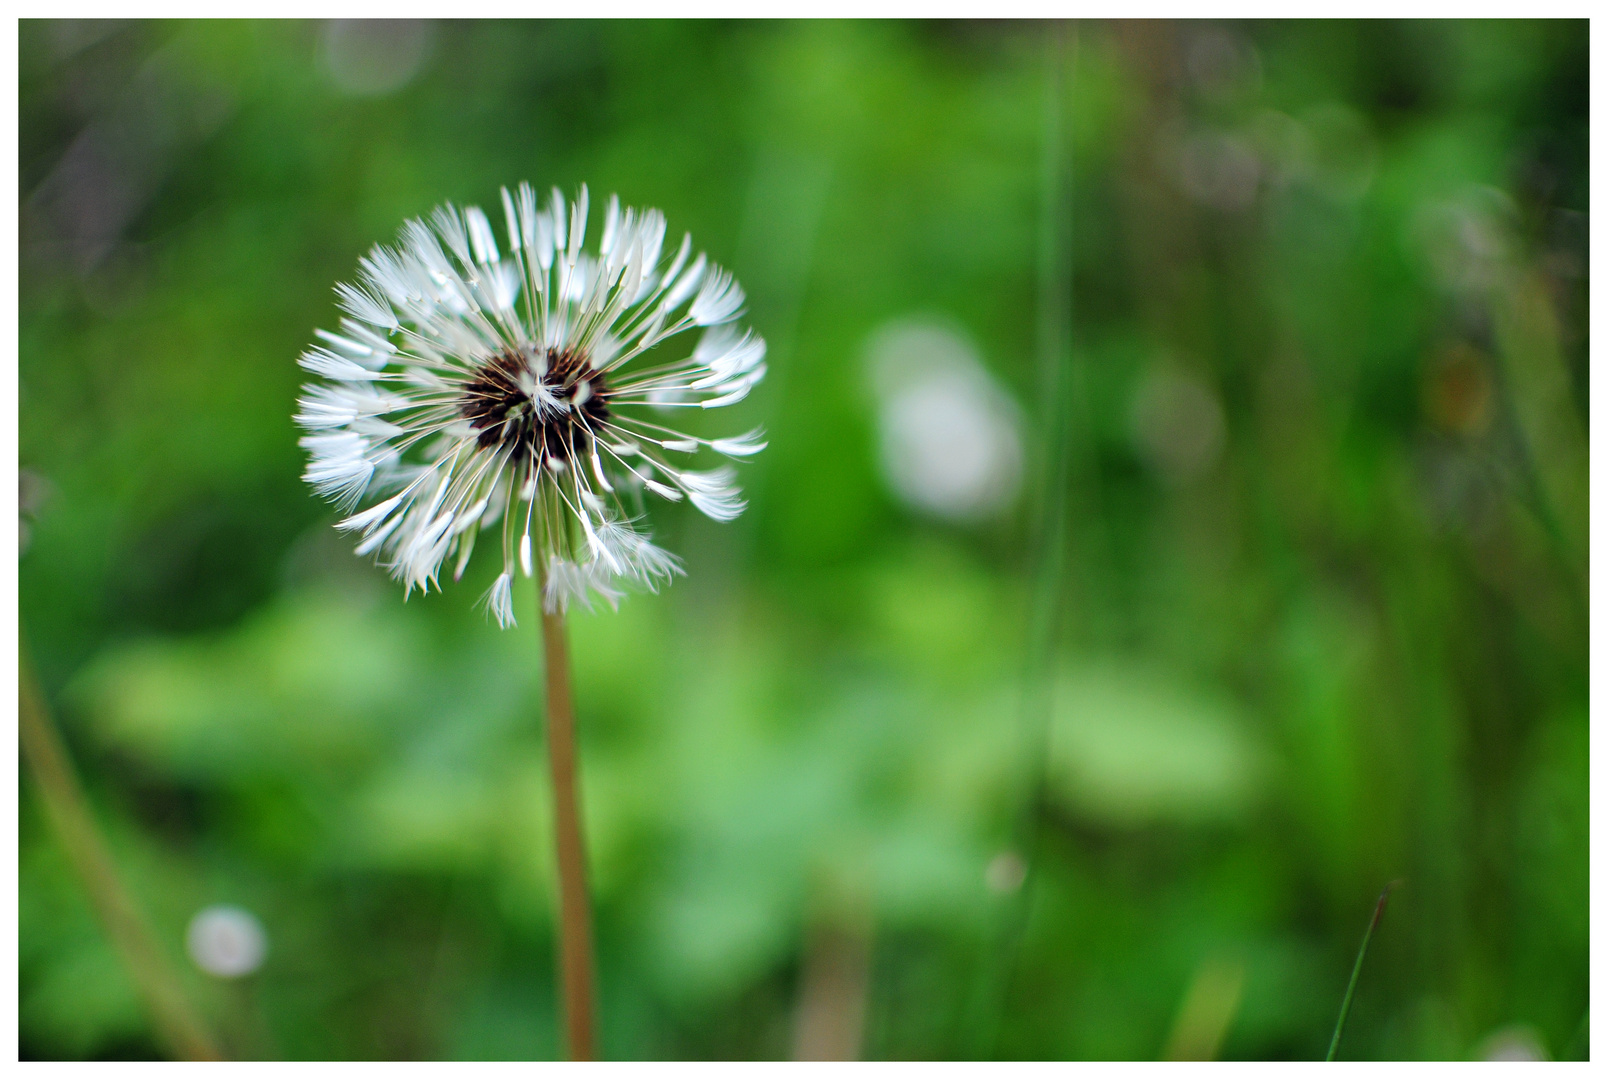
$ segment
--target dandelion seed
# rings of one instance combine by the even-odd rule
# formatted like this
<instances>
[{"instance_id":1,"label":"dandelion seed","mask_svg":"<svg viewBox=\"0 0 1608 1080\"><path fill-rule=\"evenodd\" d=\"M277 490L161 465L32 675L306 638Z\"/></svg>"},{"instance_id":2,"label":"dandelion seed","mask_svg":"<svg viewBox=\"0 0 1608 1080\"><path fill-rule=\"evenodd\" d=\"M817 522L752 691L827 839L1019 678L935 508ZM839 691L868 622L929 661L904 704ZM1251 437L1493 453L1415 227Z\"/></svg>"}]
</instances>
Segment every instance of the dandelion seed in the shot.
<instances>
[{"instance_id":1,"label":"dandelion seed","mask_svg":"<svg viewBox=\"0 0 1608 1080\"><path fill-rule=\"evenodd\" d=\"M348 512L339 527L362 533L358 553L373 554L408 589L429 590L448 558L461 576L479 532L500 522L502 569L484 603L499 626L513 625L511 585L514 573L544 570L543 609L555 614L595 596L616 604L628 583L654 590L683 570L679 561L638 530L644 490L673 502L685 498L714 520L730 520L745 508L730 467L700 472L670 465L662 451L748 457L765 448L759 431L728 439L696 439L636 412L718 407L742 400L764 376L764 339L734 328L746 296L731 274L692 252L689 236L663 261L666 226L662 213L608 201L595 253L585 250L589 197L584 186L570 205L556 189L543 208L529 185L500 193L506 245L482 209L447 206L404 225L395 247L377 246L359 262L358 281L335 288L347 318L303 353L299 363L323 382L306 385L296 418L311 458L304 479ZM693 327L705 328L700 342L681 360L645 355Z\"/></svg>"}]
</instances>

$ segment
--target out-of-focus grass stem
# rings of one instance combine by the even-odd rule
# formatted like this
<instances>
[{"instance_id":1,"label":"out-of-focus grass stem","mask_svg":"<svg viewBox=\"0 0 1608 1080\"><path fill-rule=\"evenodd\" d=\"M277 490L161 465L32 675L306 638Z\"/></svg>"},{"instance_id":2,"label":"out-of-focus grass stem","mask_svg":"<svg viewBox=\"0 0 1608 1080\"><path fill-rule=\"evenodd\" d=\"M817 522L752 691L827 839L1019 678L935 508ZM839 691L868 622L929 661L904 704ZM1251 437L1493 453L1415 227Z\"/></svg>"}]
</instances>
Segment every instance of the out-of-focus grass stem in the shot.
<instances>
[{"instance_id":1,"label":"out-of-focus grass stem","mask_svg":"<svg viewBox=\"0 0 1608 1080\"><path fill-rule=\"evenodd\" d=\"M1076 26L1058 21L1049 26L1046 37L1038 267L1039 296L1036 341L1041 451L1035 529L1035 568L1024 654L1023 750L1028 793L1017 830L1026 864L1026 878L1009 915L1000 951L1001 961L982 1044L990 1054L997 1054L1000 1029L1021 940L1029 916L1039 850L1039 833L1048 775L1054 652L1060 635L1066 540L1066 510L1071 471L1071 431L1077 389L1070 350L1073 313L1072 279L1071 156L1066 100L1075 68L1077 37Z\"/></svg>"},{"instance_id":2,"label":"out-of-focus grass stem","mask_svg":"<svg viewBox=\"0 0 1608 1080\"><path fill-rule=\"evenodd\" d=\"M1372 935L1382 919L1390 895L1400 882L1390 882L1380 894L1372 917L1365 931L1339 1013L1325 1061L1334 1061Z\"/></svg>"},{"instance_id":3,"label":"out-of-focus grass stem","mask_svg":"<svg viewBox=\"0 0 1608 1080\"><path fill-rule=\"evenodd\" d=\"M564 615L541 612L544 653L546 708L560 902L559 971L568 1058L572 1060L594 1060L593 1005L593 967L589 901L587 892L585 855L579 807L573 702ZM539 580L538 605L542 592Z\"/></svg>"},{"instance_id":4,"label":"out-of-focus grass stem","mask_svg":"<svg viewBox=\"0 0 1608 1080\"><path fill-rule=\"evenodd\" d=\"M217 1042L193 1008L143 914L122 881L99 830L39 686L25 643L19 643L19 731L21 744L49 818L104 927L144 1003L159 1038L174 1056L187 1060L222 1060Z\"/></svg>"}]
</instances>

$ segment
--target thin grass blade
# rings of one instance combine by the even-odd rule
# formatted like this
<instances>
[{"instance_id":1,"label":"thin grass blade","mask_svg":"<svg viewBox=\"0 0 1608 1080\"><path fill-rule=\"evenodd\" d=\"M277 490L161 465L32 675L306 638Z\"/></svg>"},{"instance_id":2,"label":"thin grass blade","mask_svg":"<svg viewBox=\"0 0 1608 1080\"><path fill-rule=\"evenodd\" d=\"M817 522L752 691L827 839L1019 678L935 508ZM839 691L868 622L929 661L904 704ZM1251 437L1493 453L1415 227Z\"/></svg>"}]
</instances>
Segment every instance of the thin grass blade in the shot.
<instances>
[{"instance_id":1,"label":"thin grass blade","mask_svg":"<svg viewBox=\"0 0 1608 1080\"><path fill-rule=\"evenodd\" d=\"M1380 894L1372 917L1365 932L1341 1006L1327 1055L1325 1061L1334 1061L1371 938L1381 920L1391 893L1401 882L1390 882Z\"/></svg>"}]
</instances>

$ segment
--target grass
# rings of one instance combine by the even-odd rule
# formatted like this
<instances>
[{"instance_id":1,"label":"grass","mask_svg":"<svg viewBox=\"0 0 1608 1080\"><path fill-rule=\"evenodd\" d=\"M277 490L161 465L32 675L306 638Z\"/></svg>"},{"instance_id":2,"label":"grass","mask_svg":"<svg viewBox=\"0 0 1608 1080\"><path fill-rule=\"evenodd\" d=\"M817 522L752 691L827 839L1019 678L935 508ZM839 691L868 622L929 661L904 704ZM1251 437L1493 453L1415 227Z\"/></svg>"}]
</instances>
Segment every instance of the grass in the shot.
<instances>
[{"instance_id":1,"label":"grass","mask_svg":"<svg viewBox=\"0 0 1608 1080\"><path fill-rule=\"evenodd\" d=\"M1362 968L1372 936L1381 921L1391 892L1400 885L1400 881L1393 881L1386 886L1379 896L1373 915L1365 931L1339 1012L1330 1045L1325 1060L1334 1062Z\"/></svg>"}]
</instances>

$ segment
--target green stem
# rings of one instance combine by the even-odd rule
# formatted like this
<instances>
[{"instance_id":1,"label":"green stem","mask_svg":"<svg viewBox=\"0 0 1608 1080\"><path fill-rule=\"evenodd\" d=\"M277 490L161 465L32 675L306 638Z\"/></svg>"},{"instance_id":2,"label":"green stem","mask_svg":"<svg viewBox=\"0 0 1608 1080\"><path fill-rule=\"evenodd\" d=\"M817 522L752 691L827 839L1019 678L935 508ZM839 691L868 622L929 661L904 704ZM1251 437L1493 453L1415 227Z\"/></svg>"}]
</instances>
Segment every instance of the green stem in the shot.
<instances>
[{"instance_id":1,"label":"green stem","mask_svg":"<svg viewBox=\"0 0 1608 1080\"><path fill-rule=\"evenodd\" d=\"M120 956L150 1016L157 1035L173 1055L184 1060L223 1060L217 1043L191 1005L144 916L123 883L105 845L39 686L25 645L19 645L19 736L46 812L113 945Z\"/></svg>"},{"instance_id":2,"label":"green stem","mask_svg":"<svg viewBox=\"0 0 1608 1080\"><path fill-rule=\"evenodd\" d=\"M1325 1061L1334 1061L1372 935L1381 920L1390 894L1400 883L1391 881L1380 894L1372 917L1364 934L1337 1020Z\"/></svg>"},{"instance_id":3,"label":"green stem","mask_svg":"<svg viewBox=\"0 0 1608 1080\"><path fill-rule=\"evenodd\" d=\"M1015 830L1017 845L1026 865L1026 877L1002 920L995 959L979 988L985 1004L974 1053L978 1058L998 1056L1009 999L1032 906L1040 851L1041 824L1047 796L1055 648L1063 630L1068 490L1072 485L1072 431L1078 391L1070 348L1073 322L1070 113L1066 105L1077 60L1078 30L1075 22L1046 24L1043 92L1036 348L1041 412L1039 433L1042 447L1036 503L1033 599L1025 636L1022 709L1022 750L1027 791Z\"/></svg>"},{"instance_id":4,"label":"green stem","mask_svg":"<svg viewBox=\"0 0 1608 1080\"><path fill-rule=\"evenodd\" d=\"M593 1007L593 963L584 848L579 807L573 706L564 616L542 610L547 722L560 901L559 974L569 1060L594 1060ZM538 579L537 602L541 606L542 580Z\"/></svg>"}]
</instances>

